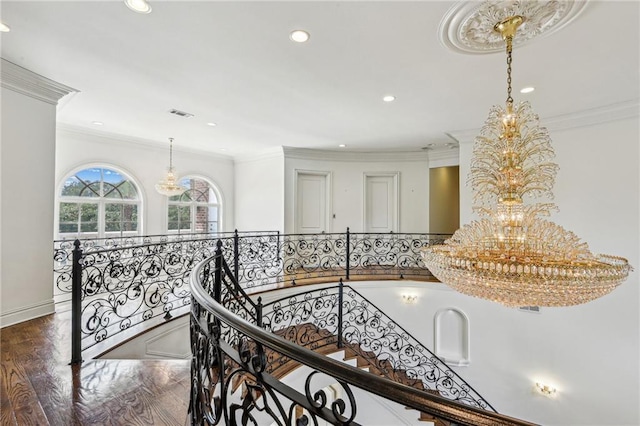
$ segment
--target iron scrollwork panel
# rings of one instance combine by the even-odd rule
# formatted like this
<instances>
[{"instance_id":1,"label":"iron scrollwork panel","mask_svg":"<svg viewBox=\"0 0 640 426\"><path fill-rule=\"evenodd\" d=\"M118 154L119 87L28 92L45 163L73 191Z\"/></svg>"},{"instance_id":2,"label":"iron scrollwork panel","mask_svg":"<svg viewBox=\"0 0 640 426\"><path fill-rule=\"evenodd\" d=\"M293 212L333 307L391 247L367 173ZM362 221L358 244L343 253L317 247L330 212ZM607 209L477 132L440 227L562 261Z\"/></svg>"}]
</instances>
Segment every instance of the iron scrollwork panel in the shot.
<instances>
[{"instance_id":1,"label":"iron scrollwork panel","mask_svg":"<svg viewBox=\"0 0 640 426\"><path fill-rule=\"evenodd\" d=\"M359 425L354 421L357 412L356 400L348 384L328 377L340 387L345 398L333 399L316 379L323 374L313 370L305 376L303 393L289 386L265 371L270 362L264 352L269 350L241 335L236 345L228 345L217 326L218 322L194 302L192 308L191 336L192 348L192 390L190 406L191 423L201 425L233 424L242 425L255 425L270 424L300 426L312 424L317 425L321 419L336 425Z\"/></svg>"}]
</instances>

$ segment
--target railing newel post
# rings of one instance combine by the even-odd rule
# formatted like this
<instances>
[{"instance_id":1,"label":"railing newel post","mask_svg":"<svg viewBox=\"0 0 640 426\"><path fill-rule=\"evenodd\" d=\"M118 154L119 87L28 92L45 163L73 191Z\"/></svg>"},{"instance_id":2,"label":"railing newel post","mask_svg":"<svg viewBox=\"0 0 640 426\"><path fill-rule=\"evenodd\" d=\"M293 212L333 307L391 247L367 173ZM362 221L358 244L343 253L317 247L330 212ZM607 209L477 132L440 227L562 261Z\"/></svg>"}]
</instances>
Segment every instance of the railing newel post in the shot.
<instances>
[{"instance_id":1,"label":"railing newel post","mask_svg":"<svg viewBox=\"0 0 640 426\"><path fill-rule=\"evenodd\" d=\"M222 242L219 238L216 244L215 260L214 281L214 298L216 302L220 303L221 301L222 271Z\"/></svg>"},{"instance_id":2,"label":"railing newel post","mask_svg":"<svg viewBox=\"0 0 640 426\"><path fill-rule=\"evenodd\" d=\"M346 234L346 279L349 280L350 278L350 231L349 227L347 227Z\"/></svg>"},{"instance_id":3,"label":"railing newel post","mask_svg":"<svg viewBox=\"0 0 640 426\"><path fill-rule=\"evenodd\" d=\"M237 228L234 233L234 273L236 281L237 282L239 283L239 236Z\"/></svg>"},{"instance_id":4,"label":"railing newel post","mask_svg":"<svg viewBox=\"0 0 640 426\"><path fill-rule=\"evenodd\" d=\"M258 327L262 328L262 322L263 310L262 297L259 296L257 300L256 311L256 323Z\"/></svg>"},{"instance_id":5,"label":"railing newel post","mask_svg":"<svg viewBox=\"0 0 640 426\"><path fill-rule=\"evenodd\" d=\"M82 362L81 334L82 290L82 267L81 260L83 255L83 251L80 247L81 243L78 238L74 242L74 248L72 254L72 305L71 322L72 328L71 332L72 348L72 353L71 364L77 364Z\"/></svg>"},{"instance_id":6,"label":"railing newel post","mask_svg":"<svg viewBox=\"0 0 640 426\"><path fill-rule=\"evenodd\" d=\"M338 304L338 332L337 347L342 349L343 345L343 285L344 287L342 277L339 282Z\"/></svg>"}]
</instances>

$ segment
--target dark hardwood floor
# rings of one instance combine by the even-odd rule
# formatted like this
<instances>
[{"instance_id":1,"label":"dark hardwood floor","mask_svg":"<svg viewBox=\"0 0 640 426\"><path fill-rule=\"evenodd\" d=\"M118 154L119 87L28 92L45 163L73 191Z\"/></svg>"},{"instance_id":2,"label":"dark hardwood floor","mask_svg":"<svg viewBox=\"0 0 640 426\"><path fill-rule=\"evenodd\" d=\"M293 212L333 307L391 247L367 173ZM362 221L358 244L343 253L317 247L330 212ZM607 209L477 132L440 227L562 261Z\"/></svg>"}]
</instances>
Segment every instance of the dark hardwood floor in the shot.
<instances>
[{"instance_id":1,"label":"dark hardwood floor","mask_svg":"<svg viewBox=\"0 0 640 426\"><path fill-rule=\"evenodd\" d=\"M91 360L70 367L70 318L68 314L54 314L0 329L0 421L1 425L184 425L187 418L190 387L190 360Z\"/></svg>"}]
</instances>

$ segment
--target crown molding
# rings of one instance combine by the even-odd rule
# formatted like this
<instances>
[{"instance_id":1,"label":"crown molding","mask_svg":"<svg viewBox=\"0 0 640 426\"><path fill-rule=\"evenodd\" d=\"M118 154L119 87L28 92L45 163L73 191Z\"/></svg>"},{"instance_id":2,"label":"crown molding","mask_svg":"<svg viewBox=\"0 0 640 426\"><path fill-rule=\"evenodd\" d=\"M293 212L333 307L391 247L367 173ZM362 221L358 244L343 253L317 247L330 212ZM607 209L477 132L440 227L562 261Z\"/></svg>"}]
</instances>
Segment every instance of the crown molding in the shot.
<instances>
[{"instance_id":1,"label":"crown molding","mask_svg":"<svg viewBox=\"0 0 640 426\"><path fill-rule=\"evenodd\" d=\"M110 143L116 143L124 146L131 147L131 145L135 145L140 148L166 148L167 141L157 141L114 133L106 132L79 126L71 125L63 123L57 123L57 127L56 131L57 135L64 135L75 138L87 138L95 140L106 139ZM198 149L180 147L176 148L174 144L173 150L182 154L186 154L198 156L206 156L230 163L233 163L233 157Z\"/></svg>"},{"instance_id":2,"label":"crown molding","mask_svg":"<svg viewBox=\"0 0 640 426\"><path fill-rule=\"evenodd\" d=\"M285 159L299 159L329 161L362 162L417 161L418 162L424 162L428 161L429 155L423 151L409 151L395 152L397 151L373 152L345 151L323 150L282 146Z\"/></svg>"},{"instance_id":3,"label":"crown molding","mask_svg":"<svg viewBox=\"0 0 640 426\"><path fill-rule=\"evenodd\" d=\"M455 146L455 147L447 149L431 150L428 151L429 161L429 168L455 166L459 165L459 147Z\"/></svg>"},{"instance_id":4,"label":"crown molding","mask_svg":"<svg viewBox=\"0 0 640 426\"><path fill-rule=\"evenodd\" d=\"M17 65L0 57L0 85L5 88L53 105L57 105L58 101L67 94L79 92L77 90L65 85L56 82Z\"/></svg>"},{"instance_id":5,"label":"crown molding","mask_svg":"<svg viewBox=\"0 0 640 426\"><path fill-rule=\"evenodd\" d=\"M640 116L640 99L632 99L634 100L625 101L590 109L582 110L576 112L565 114L541 118L539 122L551 132L554 132L600 124L637 117ZM445 134L455 140L460 144L473 143L480 130L480 128L454 131Z\"/></svg>"},{"instance_id":6,"label":"crown molding","mask_svg":"<svg viewBox=\"0 0 640 426\"><path fill-rule=\"evenodd\" d=\"M640 99L633 99L635 100L626 101L590 109L578 111L578 112L559 115L541 119L541 123L551 132L600 124L636 117L640 116Z\"/></svg>"}]
</instances>

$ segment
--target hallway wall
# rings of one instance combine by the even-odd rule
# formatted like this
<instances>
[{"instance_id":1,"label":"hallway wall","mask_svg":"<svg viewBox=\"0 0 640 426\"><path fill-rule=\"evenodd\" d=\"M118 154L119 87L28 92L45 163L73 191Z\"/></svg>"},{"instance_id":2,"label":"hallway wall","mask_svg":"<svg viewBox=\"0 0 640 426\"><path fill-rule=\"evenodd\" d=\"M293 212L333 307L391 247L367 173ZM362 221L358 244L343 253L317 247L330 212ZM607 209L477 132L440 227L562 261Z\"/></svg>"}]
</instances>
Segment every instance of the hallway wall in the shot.
<instances>
[{"instance_id":1,"label":"hallway wall","mask_svg":"<svg viewBox=\"0 0 640 426\"><path fill-rule=\"evenodd\" d=\"M141 186L144 207L142 235L166 234L167 221L166 216L167 197L156 192L154 185L166 175L169 159L169 149L168 142L151 142L123 136L88 132L59 125L57 133L56 172L55 182L57 194L60 191L64 178L70 173L85 165L110 165L122 170L134 178ZM234 215L234 168L233 161L230 157L208 153L188 151L181 148L179 139L175 139L173 150L173 163L179 176L196 175L208 178L215 184L221 193L223 206L222 223L224 232L235 230Z\"/></svg>"}]
</instances>

